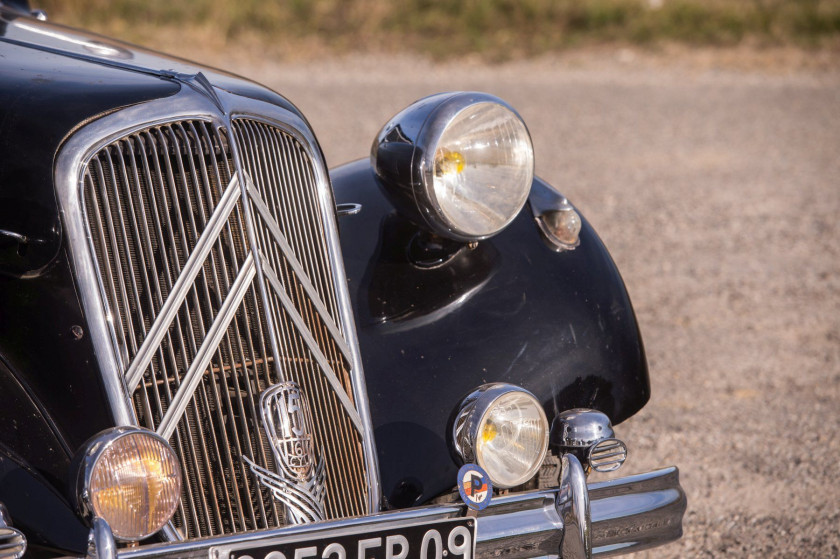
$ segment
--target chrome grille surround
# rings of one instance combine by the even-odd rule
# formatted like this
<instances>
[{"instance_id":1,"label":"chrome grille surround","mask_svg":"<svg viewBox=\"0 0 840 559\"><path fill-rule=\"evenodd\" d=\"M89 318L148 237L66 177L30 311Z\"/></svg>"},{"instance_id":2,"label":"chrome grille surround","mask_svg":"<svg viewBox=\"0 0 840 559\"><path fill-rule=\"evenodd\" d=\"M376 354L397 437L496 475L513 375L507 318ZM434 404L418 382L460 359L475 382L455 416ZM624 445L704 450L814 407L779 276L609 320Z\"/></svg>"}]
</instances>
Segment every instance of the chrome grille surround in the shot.
<instances>
[{"instance_id":1,"label":"chrome grille surround","mask_svg":"<svg viewBox=\"0 0 840 559\"><path fill-rule=\"evenodd\" d=\"M156 429L173 442L174 447L194 445L181 459L205 453L220 437L207 437L196 445L197 432L203 430L208 416L219 415L220 397L195 396L225 383L243 381L246 393L284 380L299 382L311 400L322 451L333 455L326 474L333 487L328 487L328 518L378 512L379 488L368 406L339 247L330 184L314 137L297 114L281 107L216 90L200 93L200 87L183 87L179 94L119 111L80 128L63 146L56 164L56 186L82 301L116 424L144 424ZM228 173L217 172L223 180L209 181L218 194L206 196L201 204L189 203L193 213L204 205L202 235L195 235L181 256L171 253L180 265L166 267L172 272L150 271L161 282L136 277L153 301L146 305L154 315L133 318L113 300L122 289L107 285L115 276L106 272L116 261L94 246L104 238L87 224L108 221L86 212L96 204L83 198L92 190L96 172L90 172L90 162L108 151L115 158L131 156L131 147L118 152L115 142L143 144L139 139L167 127L205 127L204 151L230 148ZM186 535L192 537L276 526L282 522L282 506L271 501L267 491L260 491L255 480L236 473L229 480L202 486L200 467L194 474L192 500L200 500L207 491L229 494L239 486L265 509L264 522L248 523L238 509L207 504L205 509L231 518L206 526L194 519ZM270 446L252 433L251 448L240 452L273 469ZM343 436L334 435L324 425L348 424L363 451L354 454ZM144 227L160 229L161 218L136 228L151 253L156 247ZM239 417L229 409L215 429L238 422L244 426L253 420ZM243 389L227 386L241 395L233 399L239 408L250 407L259 393L242 397ZM223 453L228 474L238 468L234 451ZM278 171L293 170L284 184L295 188L280 193ZM317 232L310 220L301 219L300 204L318 218ZM349 486L364 503L341 502ZM319 249L299 240L322 232ZM199 283L206 292L204 300L189 306ZM146 162L115 165L122 170L144 169ZM148 194L133 198L138 205L153 206ZM166 536L180 540L181 533L170 527ZM199 320L199 310L208 310L213 319ZM132 325L142 336L132 342L129 332ZM135 158L144 159L144 148L133 147ZM172 344L172 338L178 335L195 339ZM342 469L337 461L351 459L351 467ZM163 378L151 377L151 369L163 370ZM148 264L161 261L162 257L138 259ZM245 325L252 316L262 330ZM178 320L191 325L185 329L173 326ZM168 359L173 365L169 374L162 363ZM124 182L139 189L143 181ZM181 160L200 155L180 153ZM185 192L197 185L185 181Z\"/></svg>"}]
</instances>

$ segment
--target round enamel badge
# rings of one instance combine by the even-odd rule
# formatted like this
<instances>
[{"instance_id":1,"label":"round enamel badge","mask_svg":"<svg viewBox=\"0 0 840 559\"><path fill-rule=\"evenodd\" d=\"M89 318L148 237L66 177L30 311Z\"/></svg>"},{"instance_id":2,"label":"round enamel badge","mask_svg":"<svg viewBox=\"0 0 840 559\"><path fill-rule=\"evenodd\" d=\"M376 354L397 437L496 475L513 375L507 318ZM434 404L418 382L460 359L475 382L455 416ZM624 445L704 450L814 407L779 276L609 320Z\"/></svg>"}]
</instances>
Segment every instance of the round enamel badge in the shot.
<instances>
[{"instance_id":1,"label":"round enamel badge","mask_svg":"<svg viewBox=\"0 0 840 559\"><path fill-rule=\"evenodd\" d=\"M460 469L458 473L458 486L461 498L471 509L480 510L485 508L489 505L492 495L492 483L488 475L482 468L475 464L465 464Z\"/></svg>"}]
</instances>

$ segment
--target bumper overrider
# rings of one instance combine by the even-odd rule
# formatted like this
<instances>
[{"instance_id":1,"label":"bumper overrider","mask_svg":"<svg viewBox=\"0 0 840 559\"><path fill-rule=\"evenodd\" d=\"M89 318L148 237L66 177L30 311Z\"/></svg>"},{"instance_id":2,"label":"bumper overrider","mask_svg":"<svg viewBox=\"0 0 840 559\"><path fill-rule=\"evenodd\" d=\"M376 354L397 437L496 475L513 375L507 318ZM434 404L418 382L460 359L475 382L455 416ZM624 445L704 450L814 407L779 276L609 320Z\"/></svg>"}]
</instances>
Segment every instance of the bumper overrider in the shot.
<instances>
[{"instance_id":1,"label":"bumper overrider","mask_svg":"<svg viewBox=\"0 0 840 559\"><path fill-rule=\"evenodd\" d=\"M587 485L583 465L571 454L563 455L559 488L497 497L483 510L474 515L465 505L430 506L369 516L232 536L154 545L118 550L107 533L107 524L97 521L91 533L90 555L98 557L143 558L206 557L213 559L245 556L237 550L258 548L273 549L299 543L304 552L312 542L326 542L349 535L401 530L416 527L432 526L441 521L465 517L476 521L474 558L479 559L501 558L514 559L541 556L572 558L615 555L642 550L676 540L682 535L682 518L686 508L686 496L679 482L678 468L674 467ZM384 552L368 546L368 557L386 556ZM321 557L321 544L315 554L295 553L300 557ZM354 549L347 552L347 557L354 557Z\"/></svg>"}]
</instances>

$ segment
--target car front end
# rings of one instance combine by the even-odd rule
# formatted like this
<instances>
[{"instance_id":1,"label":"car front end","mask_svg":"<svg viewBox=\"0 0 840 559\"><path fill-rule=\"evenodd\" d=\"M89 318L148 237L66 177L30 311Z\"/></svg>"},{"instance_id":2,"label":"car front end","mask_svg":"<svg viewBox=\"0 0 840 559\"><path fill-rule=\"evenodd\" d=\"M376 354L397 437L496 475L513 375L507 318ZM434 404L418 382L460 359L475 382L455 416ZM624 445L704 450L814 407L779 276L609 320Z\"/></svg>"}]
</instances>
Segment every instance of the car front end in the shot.
<instances>
[{"instance_id":1,"label":"car front end","mask_svg":"<svg viewBox=\"0 0 840 559\"><path fill-rule=\"evenodd\" d=\"M589 472L621 468L629 452L612 427L638 411L649 397L646 359L632 307L616 267L592 228L563 195L534 175L533 150L525 123L506 102L484 93L458 92L423 98L389 121L374 140L371 157L328 171L320 146L304 115L285 98L245 79L27 16L18 3L0 8L0 62L3 66L0 183L0 417L0 557L35 556L396 559L436 557L584 557L632 552L679 538L686 504L676 468L588 484Z\"/></svg>"}]
</instances>

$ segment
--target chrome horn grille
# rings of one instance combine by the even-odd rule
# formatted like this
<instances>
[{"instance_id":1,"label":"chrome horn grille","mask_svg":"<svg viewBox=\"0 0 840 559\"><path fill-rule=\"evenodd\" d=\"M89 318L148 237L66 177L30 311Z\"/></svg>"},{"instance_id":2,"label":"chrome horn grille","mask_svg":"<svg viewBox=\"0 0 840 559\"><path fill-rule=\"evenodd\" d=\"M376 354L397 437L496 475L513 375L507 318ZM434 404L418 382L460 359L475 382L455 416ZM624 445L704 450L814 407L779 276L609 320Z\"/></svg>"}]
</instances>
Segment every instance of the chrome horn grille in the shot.
<instances>
[{"instance_id":1,"label":"chrome horn grille","mask_svg":"<svg viewBox=\"0 0 840 559\"><path fill-rule=\"evenodd\" d=\"M185 476L181 507L173 522L186 538L200 537L282 526L303 516L287 510L253 474L249 463L276 473L275 456L261 424L260 395L271 386L288 381L299 385L311 404L314 441L324 459L325 518L366 514L369 500L362 423L354 397L351 372L352 360L340 321L335 284L324 227L312 158L292 133L253 118L232 120L232 131L210 119L181 120L144 128L109 143L85 162L82 189L84 210L109 321L138 423L165 436L179 455Z\"/></svg>"}]
</instances>

